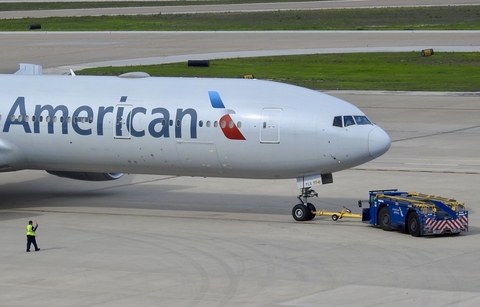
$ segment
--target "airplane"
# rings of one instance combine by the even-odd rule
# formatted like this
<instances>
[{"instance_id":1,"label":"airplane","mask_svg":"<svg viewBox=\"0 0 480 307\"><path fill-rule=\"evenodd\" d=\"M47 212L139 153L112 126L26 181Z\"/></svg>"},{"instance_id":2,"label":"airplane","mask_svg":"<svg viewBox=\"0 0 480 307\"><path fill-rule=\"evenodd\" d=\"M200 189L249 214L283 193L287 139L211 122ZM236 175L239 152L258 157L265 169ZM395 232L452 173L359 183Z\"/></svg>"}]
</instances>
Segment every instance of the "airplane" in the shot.
<instances>
[{"instance_id":1,"label":"airplane","mask_svg":"<svg viewBox=\"0 0 480 307\"><path fill-rule=\"evenodd\" d=\"M292 208L292 217L299 222L313 219L316 208L307 199L319 195L311 187L334 182L332 173L358 166L382 155L390 149L391 141L387 133L369 120L361 110L346 101L309 89L276 82L253 79L151 77L147 73L134 72L116 76L94 76L66 75L43 75L41 66L32 64L20 64L21 69L12 75L0 75L1 90L0 95L0 171L7 172L29 169L44 170L54 175L73 179L95 181L119 179L124 173L259 179L277 179L296 178L301 194L297 197L301 202Z\"/></svg>"}]
</instances>

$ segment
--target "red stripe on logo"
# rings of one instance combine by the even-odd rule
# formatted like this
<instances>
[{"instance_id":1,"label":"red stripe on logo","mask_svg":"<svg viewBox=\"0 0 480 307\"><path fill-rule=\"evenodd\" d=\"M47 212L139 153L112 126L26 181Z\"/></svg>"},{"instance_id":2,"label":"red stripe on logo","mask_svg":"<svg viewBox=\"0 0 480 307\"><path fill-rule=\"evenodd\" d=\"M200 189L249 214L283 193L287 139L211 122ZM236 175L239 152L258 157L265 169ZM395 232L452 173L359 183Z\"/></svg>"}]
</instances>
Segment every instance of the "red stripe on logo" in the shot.
<instances>
[{"instance_id":1,"label":"red stripe on logo","mask_svg":"<svg viewBox=\"0 0 480 307\"><path fill-rule=\"evenodd\" d=\"M222 131L227 138L233 140L245 140L245 138L236 125L229 114L225 114L220 120L220 126Z\"/></svg>"}]
</instances>

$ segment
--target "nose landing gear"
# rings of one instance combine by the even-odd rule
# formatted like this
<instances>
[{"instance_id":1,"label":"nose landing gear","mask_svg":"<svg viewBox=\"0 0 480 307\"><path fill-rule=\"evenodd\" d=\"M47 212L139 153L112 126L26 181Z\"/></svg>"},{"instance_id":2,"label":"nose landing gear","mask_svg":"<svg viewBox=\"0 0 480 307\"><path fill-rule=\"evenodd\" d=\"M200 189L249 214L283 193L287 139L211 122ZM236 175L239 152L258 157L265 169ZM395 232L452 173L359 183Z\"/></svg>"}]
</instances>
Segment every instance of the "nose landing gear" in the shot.
<instances>
[{"instance_id":1,"label":"nose landing gear","mask_svg":"<svg viewBox=\"0 0 480 307\"><path fill-rule=\"evenodd\" d=\"M312 203L308 203L308 197L318 197L318 193L309 187L301 189L301 194L297 197L301 203L294 206L292 210L292 214L293 218L297 221L307 221L312 220L315 216L316 208Z\"/></svg>"}]
</instances>

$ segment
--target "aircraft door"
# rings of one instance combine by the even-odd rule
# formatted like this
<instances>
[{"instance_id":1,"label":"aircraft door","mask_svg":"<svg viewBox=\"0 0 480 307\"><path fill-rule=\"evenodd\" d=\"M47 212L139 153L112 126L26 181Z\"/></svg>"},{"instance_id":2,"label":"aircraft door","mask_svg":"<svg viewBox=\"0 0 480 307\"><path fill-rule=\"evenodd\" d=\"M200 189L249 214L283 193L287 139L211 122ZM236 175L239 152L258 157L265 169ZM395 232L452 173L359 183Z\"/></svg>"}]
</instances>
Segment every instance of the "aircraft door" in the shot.
<instances>
[{"instance_id":1,"label":"aircraft door","mask_svg":"<svg viewBox=\"0 0 480 307\"><path fill-rule=\"evenodd\" d=\"M262 111L260 133L260 142L270 144L276 144L280 143L280 121L282 112L282 108L264 108Z\"/></svg>"},{"instance_id":2,"label":"aircraft door","mask_svg":"<svg viewBox=\"0 0 480 307\"><path fill-rule=\"evenodd\" d=\"M114 113L115 124L113 128L114 129L113 134L116 139L131 139L130 127L131 129L131 117L132 105L119 104L115 106L113 115Z\"/></svg>"}]
</instances>

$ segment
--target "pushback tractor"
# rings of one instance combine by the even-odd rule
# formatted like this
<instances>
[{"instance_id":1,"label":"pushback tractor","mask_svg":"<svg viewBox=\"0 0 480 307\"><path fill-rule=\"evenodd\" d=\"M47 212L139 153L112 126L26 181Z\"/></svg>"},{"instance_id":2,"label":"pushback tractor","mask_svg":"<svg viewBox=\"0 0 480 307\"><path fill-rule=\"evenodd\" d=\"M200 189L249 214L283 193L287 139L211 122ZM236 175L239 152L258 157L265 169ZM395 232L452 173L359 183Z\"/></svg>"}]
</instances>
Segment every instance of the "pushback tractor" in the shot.
<instances>
[{"instance_id":1,"label":"pushback tractor","mask_svg":"<svg viewBox=\"0 0 480 307\"><path fill-rule=\"evenodd\" d=\"M375 190L369 192L369 207L362 210L362 214L354 214L346 207L340 212L317 211L313 213L318 216L330 216L335 221L342 218L361 218L363 222L378 226L385 231L396 230L402 231L410 234L415 237L431 235L457 234L468 231L468 212L464 203L454 199L414 192L404 192L396 190ZM363 206L362 201L359 201L359 207Z\"/></svg>"},{"instance_id":2,"label":"pushback tractor","mask_svg":"<svg viewBox=\"0 0 480 307\"><path fill-rule=\"evenodd\" d=\"M468 212L464 203L454 199L414 192L402 192L395 190L382 190L378 191L370 191L369 208L363 208L362 221L367 222L373 225L378 225L384 230L400 230L410 234L415 237L428 235L457 234L468 231Z\"/></svg>"}]
</instances>

